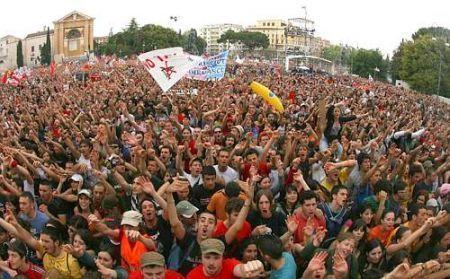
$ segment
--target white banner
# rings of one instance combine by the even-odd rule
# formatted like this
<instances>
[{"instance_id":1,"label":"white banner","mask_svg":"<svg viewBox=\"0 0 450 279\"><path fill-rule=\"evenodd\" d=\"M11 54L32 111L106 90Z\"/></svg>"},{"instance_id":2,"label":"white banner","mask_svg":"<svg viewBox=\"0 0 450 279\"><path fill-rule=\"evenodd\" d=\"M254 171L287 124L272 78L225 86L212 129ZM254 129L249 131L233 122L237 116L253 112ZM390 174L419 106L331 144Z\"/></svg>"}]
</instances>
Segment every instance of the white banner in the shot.
<instances>
[{"instance_id":1,"label":"white banner","mask_svg":"<svg viewBox=\"0 0 450 279\"><path fill-rule=\"evenodd\" d=\"M202 58L205 59L197 66L189 70L187 77L190 78L203 81L208 80L220 80L224 77L225 73L227 60L229 51L228 50L214 56L206 57Z\"/></svg>"},{"instance_id":2,"label":"white banner","mask_svg":"<svg viewBox=\"0 0 450 279\"><path fill-rule=\"evenodd\" d=\"M152 51L139 55L138 58L144 66L165 93L168 90L177 82L192 68L198 65L202 61L201 57L194 56L184 53L181 47L162 49Z\"/></svg>"}]
</instances>

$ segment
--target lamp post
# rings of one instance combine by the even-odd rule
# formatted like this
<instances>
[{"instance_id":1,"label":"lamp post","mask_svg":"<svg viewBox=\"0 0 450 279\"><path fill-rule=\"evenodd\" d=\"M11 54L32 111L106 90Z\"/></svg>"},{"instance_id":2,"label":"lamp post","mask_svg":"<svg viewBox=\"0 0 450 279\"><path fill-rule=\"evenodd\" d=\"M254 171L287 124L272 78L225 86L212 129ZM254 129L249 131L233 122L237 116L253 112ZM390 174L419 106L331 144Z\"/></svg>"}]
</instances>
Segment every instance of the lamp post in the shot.
<instances>
[{"instance_id":1,"label":"lamp post","mask_svg":"<svg viewBox=\"0 0 450 279\"><path fill-rule=\"evenodd\" d=\"M446 50L445 48L450 46L450 44L448 43L444 43L442 48L438 44L439 58L438 74L437 89L436 93L438 97L440 94L441 79L442 71L443 55L443 51L447 51ZM434 37L431 39L434 41L438 41L438 39Z\"/></svg>"}]
</instances>

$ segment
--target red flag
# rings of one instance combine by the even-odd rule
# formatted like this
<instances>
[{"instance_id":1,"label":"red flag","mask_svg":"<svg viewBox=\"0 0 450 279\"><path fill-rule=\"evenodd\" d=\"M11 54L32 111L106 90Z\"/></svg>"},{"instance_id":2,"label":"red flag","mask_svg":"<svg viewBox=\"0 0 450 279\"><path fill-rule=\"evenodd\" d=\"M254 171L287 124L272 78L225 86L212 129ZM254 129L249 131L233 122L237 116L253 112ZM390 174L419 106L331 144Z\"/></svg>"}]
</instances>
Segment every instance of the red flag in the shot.
<instances>
[{"instance_id":1,"label":"red flag","mask_svg":"<svg viewBox=\"0 0 450 279\"><path fill-rule=\"evenodd\" d=\"M291 104L294 104L295 102L295 92L294 91L290 91L289 96L289 98L291 102Z\"/></svg>"},{"instance_id":2,"label":"red flag","mask_svg":"<svg viewBox=\"0 0 450 279\"><path fill-rule=\"evenodd\" d=\"M7 80L8 72L7 70L6 73L5 71L2 77L1 82L2 84L6 84Z\"/></svg>"},{"instance_id":3,"label":"red flag","mask_svg":"<svg viewBox=\"0 0 450 279\"><path fill-rule=\"evenodd\" d=\"M56 67L54 60L50 65L50 72L51 76L54 76Z\"/></svg>"}]
</instances>

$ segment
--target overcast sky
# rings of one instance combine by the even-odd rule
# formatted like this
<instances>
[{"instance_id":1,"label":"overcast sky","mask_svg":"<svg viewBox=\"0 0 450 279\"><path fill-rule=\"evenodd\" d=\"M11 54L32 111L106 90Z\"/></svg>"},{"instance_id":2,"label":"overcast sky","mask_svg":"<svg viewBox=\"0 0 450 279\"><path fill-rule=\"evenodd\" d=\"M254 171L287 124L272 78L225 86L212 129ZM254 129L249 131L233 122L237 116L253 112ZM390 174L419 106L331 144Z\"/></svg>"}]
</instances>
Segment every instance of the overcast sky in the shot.
<instances>
[{"instance_id":1,"label":"overcast sky","mask_svg":"<svg viewBox=\"0 0 450 279\"><path fill-rule=\"evenodd\" d=\"M79 11L95 18L94 27L94 36L106 36L112 27L114 32L118 32L127 25L131 18L135 17L140 25L151 23L167 26L177 29L185 30L191 27L198 28L206 24L229 23L241 24L245 26L254 24L257 19L283 19L305 16L301 7L306 5L308 17L315 21L316 35L328 39L333 43L340 43L367 48L378 48L384 53L391 53L399 44L402 38L410 38L412 33L421 27L434 26L442 26L450 28L450 0L429 0L425 1L409 0L279 0L272 1L264 0L253 1L243 0L204 1L186 0L127 0L123 1L109 0L60 0L56 1L44 0L35 1L23 0L21 1L5 1L2 5L2 14L0 18L0 37L11 35L23 38L26 34L42 30L44 26L53 26L53 22L74 10ZM170 16L178 16L179 20L176 24L170 21Z\"/></svg>"}]
</instances>

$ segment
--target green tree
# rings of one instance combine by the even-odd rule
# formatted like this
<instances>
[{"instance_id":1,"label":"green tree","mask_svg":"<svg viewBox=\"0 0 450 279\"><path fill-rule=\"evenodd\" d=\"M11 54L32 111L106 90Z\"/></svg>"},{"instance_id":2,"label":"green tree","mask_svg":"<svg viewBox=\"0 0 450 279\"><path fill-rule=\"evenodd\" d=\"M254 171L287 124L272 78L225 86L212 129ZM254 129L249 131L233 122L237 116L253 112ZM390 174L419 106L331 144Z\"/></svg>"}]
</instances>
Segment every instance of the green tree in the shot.
<instances>
[{"instance_id":1,"label":"green tree","mask_svg":"<svg viewBox=\"0 0 450 279\"><path fill-rule=\"evenodd\" d=\"M17 50L16 48L17 52L17 67L19 68L23 66L24 64L23 57L22 42L20 39L17 45Z\"/></svg>"},{"instance_id":2,"label":"green tree","mask_svg":"<svg viewBox=\"0 0 450 279\"><path fill-rule=\"evenodd\" d=\"M382 55L379 50L359 49L353 52L352 51L353 63L352 72L358 75L366 78L370 75L376 79L385 80L386 76L387 65L386 65Z\"/></svg>"},{"instance_id":3,"label":"green tree","mask_svg":"<svg viewBox=\"0 0 450 279\"><path fill-rule=\"evenodd\" d=\"M409 41L403 44L402 49L399 66L399 77L403 80L407 81L413 89L429 94L437 93L439 91L440 95L450 96L450 50L443 39L437 39L428 34L417 37L414 41Z\"/></svg>"},{"instance_id":4,"label":"green tree","mask_svg":"<svg viewBox=\"0 0 450 279\"><path fill-rule=\"evenodd\" d=\"M269 41L268 37L264 34L260 32L252 32L248 31L236 32L229 30L220 36L218 42L221 43L228 42L232 43L236 43L238 42L243 44L247 49L251 51L258 48L266 49L269 45Z\"/></svg>"},{"instance_id":5,"label":"green tree","mask_svg":"<svg viewBox=\"0 0 450 279\"><path fill-rule=\"evenodd\" d=\"M232 44L233 44L239 41L239 33L237 33L233 30L229 29L231 30L228 30L223 34L221 36L218 40L217 42L220 43L224 43L228 42Z\"/></svg>"},{"instance_id":6,"label":"green tree","mask_svg":"<svg viewBox=\"0 0 450 279\"><path fill-rule=\"evenodd\" d=\"M429 27L425 28L421 28L412 35L412 41L407 41L403 40L395 51L392 60L392 69L391 69L393 80L400 79L408 82L413 89L429 94L437 94L450 97L450 48L448 43L450 42L450 29L439 27Z\"/></svg>"},{"instance_id":7,"label":"green tree","mask_svg":"<svg viewBox=\"0 0 450 279\"><path fill-rule=\"evenodd\" d=\"M194 29L190 29L190 30L184 33L182 37L183 41L183 46L184 50L192 54L199 55L201 55L204 51L206 47L206 41L200 37L197 36L197 31Z\"/></svg>"},{"instance_id":8,"label":"green tree","mask_svg":"<svg viewBox=\"0 0 450 279\"><path fill-rule=\"evenodd\" d=\"M441 38L448 42L450 39L450 29L449 29L442 27L427 27L425 28L421 28L412 35L412 39L415 40L424 35L428 35L432 37L439 38Z\"/></svg>"},{"instance_id":9,"label":"green tree","mask_svg":"<svg viewBox=\"0 0 450 279\"><path fill-rule=\"evenodd\" d=\"M51 45L50 36L50 32L49 28L47 28L47 32L46 41L42 47L41 50L41 56L40 54L41 64L44 65L49 65L51 62L52 57L51 56Z\"/></svg>"},{"instance_id":10,"label":"green tree","mask_svg":"<svg viewBox=\"0 0 450 279\"><path fill-rule=\"evenodd\" d=\"M332 45L323 49L321 55L322 58L332 61L332 62L336 62L340 60L343 48L341 46L337 45Z\"/></svg>"}]
</instances>

